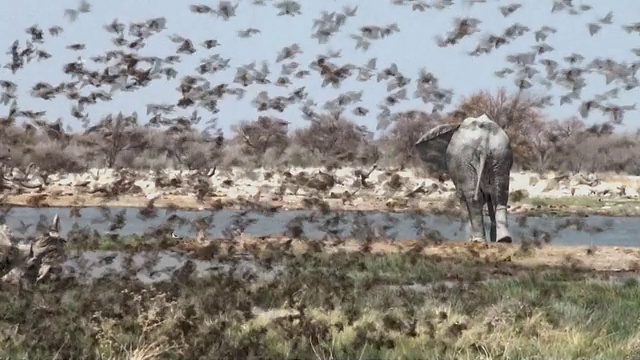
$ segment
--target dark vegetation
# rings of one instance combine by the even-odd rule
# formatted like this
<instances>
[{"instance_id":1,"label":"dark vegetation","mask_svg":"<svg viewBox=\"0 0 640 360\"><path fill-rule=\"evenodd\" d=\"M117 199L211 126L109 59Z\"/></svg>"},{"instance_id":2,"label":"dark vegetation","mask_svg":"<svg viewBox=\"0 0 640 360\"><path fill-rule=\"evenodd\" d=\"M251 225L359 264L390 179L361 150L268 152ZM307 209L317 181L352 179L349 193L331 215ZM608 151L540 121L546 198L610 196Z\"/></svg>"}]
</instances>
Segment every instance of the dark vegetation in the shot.
<instances>
[{"instance_id":1,"label":"dark vegetation","mask_svg":"<svg viewBox=\"0 0 640 360\"><path fill-rule=\"evenodd\" d=\"M640 138L637 134L613 132L614 127L608 124L587 126L577 117L562 120L550 119L537 107L535 99L509 94L503 89L496 93L482 92L466 98L452 114L432 114L417 110L395 113L392 125L375 138L371 130L357 124L345 114L337 118L327 113L305 126L290 131L286 122L274 116L259 116L256 120L239 122L227 138L221 131L200 131L191 126L154 128L140 124L140 119L121 114L109 116L86 132L66 132L60 123L37 129L32 125L5 124L0 129L0 149L7 165L25 168L31 163L46 172L81 172L92 167L107 167L141 169L160 169L164 168L203 169L215 166L267 167L280 166L320 166L335 167L355 165L421 166L413 145L420 135L435 125L449 121L457 121L466 115L477 116L485 112L503 126L511 136L516 155L514 169L544 172L548 170L598 172L612 171L640 175Z\"/></svg>"},{"instance_id":2,"label":"dark vegetation","mask_svg":"<svg viewBox=\"0 0 640 360\"><path fill-rule=\"evenodd\" d=\"M635 279L609 282L606 274L587 271L576 265L563 267L521 267L504 259L509 252L481 258L482 249L462 248L459 256L449 257L422 254L419 246L400 253L372 253L364 243L358 251L328 253L332 245L310 244L296 252L289 241L239 248L235 255L218 243L197 251L199 260L216 260L230 268L204 277L195 277L191 260L173 271L172 280L146 285L135 280L136 267L129 267L121 274L109 275L90 284L67 280L42 283L34 288L19 289L3 285L0 294L0 331L5 335L0 341L0 356L7 358L49 359L53 357L93 359L257 358L308 359L355 358L440 358L445 359L570 358L611 359L637 355L640 287ZM265 273L239 269L239 252L254 259L255 264L263 269L285 268L272 279L261 277ZM532 257L532 250L523 249L511 256Z\"/></svg>"}]
</instances>

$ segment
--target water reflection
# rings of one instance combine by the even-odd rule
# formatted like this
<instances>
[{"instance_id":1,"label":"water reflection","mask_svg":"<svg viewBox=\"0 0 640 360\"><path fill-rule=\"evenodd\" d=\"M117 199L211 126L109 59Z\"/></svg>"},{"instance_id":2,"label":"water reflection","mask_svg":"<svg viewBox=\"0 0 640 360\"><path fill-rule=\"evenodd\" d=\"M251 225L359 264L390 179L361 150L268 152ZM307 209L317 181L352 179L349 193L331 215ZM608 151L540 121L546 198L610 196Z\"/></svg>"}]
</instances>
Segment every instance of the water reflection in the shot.
<instances>
[{"instance_id":1,"label":"water reflection","mask_svg":"<svg viewBox=\"0 0 640 360\"><path fill-rule=\"evenodd\" d=\"M71 208L14 208L4 219L17 236L29 236L37 230L36 224L40 219L46 226L56 213L61 217L61 233L66 234L75 227L88 227L102 233L111 231L110 226L116 216L122 216L124 224L114 231L122 235L139 234L150 231L163 225L168 226L179 236L194 236L196 232L195 220L207 225L210 235L216 237L223 236L224 232L242 211L230 209L215 211L173 211L166 209L158 209L159 216L152 218L139 217L139 208L111 208L108 215L101 208L83 208L79 209L80 217L71 217ZM308 237L314 239L320 238L329 231L342 236L353 235L364 228L370 231L384 231L390 238L413 239L418 237L415 224L419 224L423 231L436 231L446 239L462 239L466 234L466 222L444 215L419 215L408 213L360 212L361 217L355 212L332 213L327 215L317 215L314 223L305 219L311 212L304 210L282 211L268 215L250 212L245 219L245 232L252 235L260 236L284 232L291 221L297 219ZM554 244L567 245L593 245L640 246L640 222L638 218L628 217L591 216L586 218L553 217L549 216L524 218L510 215L509 220L512 233L516 239L536 237L540 238L554 229L561 229L551 237Z\"/></svg>"}]
</instances>

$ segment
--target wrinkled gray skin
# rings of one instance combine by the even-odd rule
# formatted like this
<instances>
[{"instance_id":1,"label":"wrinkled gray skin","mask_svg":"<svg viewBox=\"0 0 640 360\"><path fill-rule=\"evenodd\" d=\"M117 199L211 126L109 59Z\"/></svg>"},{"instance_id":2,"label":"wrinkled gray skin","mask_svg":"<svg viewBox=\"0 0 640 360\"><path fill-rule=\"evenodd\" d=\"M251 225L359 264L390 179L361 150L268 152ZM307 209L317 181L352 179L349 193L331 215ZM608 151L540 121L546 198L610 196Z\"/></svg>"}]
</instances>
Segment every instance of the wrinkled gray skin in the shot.
<instances>
[{"instance_id":1,"label":"wrinkled gray skin","mask_svg":"<svg viewBox=\"0 0 640 360\"><path fill-rule=\"evenodd\" d=\"M488 205L488 213L491 220L490 238L492 242L513 242L507 224L507 207L509 192L510 172L513 162L513 155L509 138L502 128L487 116L483 115L477 118L469 117L460 123L439 125L422 136L415 144L423 161L432 169L446 170L455 186L457 195L463 208L467 211L469 221L471 241L486 241L483 211L484 204Z\"/></svg>"}]
</instances>

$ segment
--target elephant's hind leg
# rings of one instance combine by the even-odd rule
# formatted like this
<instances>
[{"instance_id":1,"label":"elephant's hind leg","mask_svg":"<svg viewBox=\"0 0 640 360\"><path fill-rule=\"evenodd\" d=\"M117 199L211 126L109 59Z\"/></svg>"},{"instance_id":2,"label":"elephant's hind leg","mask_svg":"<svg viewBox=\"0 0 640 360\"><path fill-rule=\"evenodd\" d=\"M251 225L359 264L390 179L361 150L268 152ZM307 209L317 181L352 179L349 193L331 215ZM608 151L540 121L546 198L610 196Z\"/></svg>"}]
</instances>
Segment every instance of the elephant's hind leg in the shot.
<instances>
[{"instance_id":1,"label":"elephant's hind leg","mask_svg":"<svg viewBox=\"0 0 640 360\"><path fill-rule=\"evenodd\" d=\"M469 240L473 242L486 242L485 230L484 226L482 209L484 202L484 198L480 196L478 200L474 200L474 193L472 192L459 194L459 195L463 209L466 209L470 228Z\"/></svg>"},{"instance_id":2,"label":"elephant's hind leg","mask_svg":"<svg viewBox=\"0 0 640 360\"><path fill-rule=\"evenodd\" d=\"M492 199L495 206L495 212L497 231L497 242L512 243L513 240L508 227L507 215L508 216L507 206L509 193L509 177L507 176L503 179L499 177L496 180L496 184L495 199Z\"/></svg>"},{"instance_id":3,"label":"elephant's hind leg","mask_svg":"<svg viewBox=\"0 0 640 360\"><path fill-rule=\"evenodd\" d=\"M474 242L479 240L473 238L472 231L473 226L470 215L469 209L469 205L465 196L463 192L458 189L455 193L459 201L461 210L461 215L464 217L466 214L466 222L467 224L466 229L468 239L466 240Z\"/></svg>"},{"instance_id":4,"label":"elephant's hind leg","mask_svg":"<svg viewBox=\"0 0 640 360\"><path fill-rule=\"evenodd\" d=\"M495 210L495 205L493 200L490 194L484 194L485 202L487 204L489 219L490 217L490 241L492 242L496 242L497 240L496 213Z\"/></svg>"}]
</instances>

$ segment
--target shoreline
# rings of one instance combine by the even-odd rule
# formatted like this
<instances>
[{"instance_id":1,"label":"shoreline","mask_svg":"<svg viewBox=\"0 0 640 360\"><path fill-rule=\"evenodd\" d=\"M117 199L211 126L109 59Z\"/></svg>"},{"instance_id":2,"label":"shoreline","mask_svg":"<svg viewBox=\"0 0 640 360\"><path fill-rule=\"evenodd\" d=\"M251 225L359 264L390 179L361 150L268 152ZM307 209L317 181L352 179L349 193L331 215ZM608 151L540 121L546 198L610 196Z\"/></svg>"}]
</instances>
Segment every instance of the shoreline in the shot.
<instances>
[{"instance_id":1,"label":"shoreline","mask_svg":"<svg viewBox=\"0 0 640 360\"><path fill-rule=\"evenodd\" d=\"M369 253L382 255L405 254L416 250L427 259L464 264L481 268L515 267L521 270L547 267L552 268L566 268L603 273L638 273L640 269L640 248L627 246L606 246L568 245L541 244L537 246L530 244L473 243L466 241L448 240L438 244L428 244L423 247L415 240L375 240L370 243ZM263 238L243 235L232 244L239 250L246 246L256 245L264 247L270 244L289 243L293 252L306 252L313 246L306 240L293 240L289 237L274 236ZM326 243L321 247L326 253L333 254L362 252L364 242L352 239L345 239L338 245Z\"/></svg>"},{"instance_id":2,"label":"shoreline","mask_svg":"<svg viewBox=\"0 0 640 360\"><path fill-rule=\"evenodd\" d=\"M444 200L413 201L403 204L396 199L382 199L378 197L358 197L347 203L335 198L319 198L324 205L319 205L311 197L299 196L285 196L279 201L261 199L257 201L248 200L241 197L235 198L224 196L207 197L204 201L198 202L195 195L160 194L153 202L155 208L173 208L186 211L200 211L210 209L237 209L260 208L270 211L321 210L328 205L329 211L353 211L397 213L419 211L436 215L445 215L460 216L459 204ZM591 197L584 197L529 198L524 201L509 204L509 215L540 216L591 216L595 215L619 217L629 217L640 216L640 203L633 200L602 200L595 196ZM123 195L110 199L97 195L82 193L71 195L55 195L45 192L3 196L2 202L7 205L18 207L40 208L45 207L59 208L66 207L109 207L142 208L147 207L151 199L144 195Z\"/></svg>"},{"instance_id":3,"label":"shoreline","mask_svg":"<svg viewBox=\"0 0 640 360\"><path fill-rule=\"evenodd\" d=\"M309 252L321 251L329 256L334 255L360 253L368 253L372 255L388 256L412 253L424 257L425 261L456 263L486 269L502 267L513 270L540 269L545 267L563 269L561 268L606 273L638 273L640 269L640 247L604 245L555 245L551 243L534 244L526 243L503 244L499 243L474 243L466 241L448 240L439 243L429 242L424 243L414 240L391 240L379 239L366 243L364 241L348 237L340 239L311 241L303 239L295 239L289 236L276 235L257 237L242 233L231 241L212 238L200 242L191 238L179 240L163 246L155 242L132 243L122 248L107 250L127 252L134 249L135 251L156 250L181 253L190 258L206 261L214 259L212 255L259 252L268 249L280 249L293 255L299 255ZM231 253L230 248L235 248Z\"/></svg>"},{"instance_id":4,"label":"shoreline","mask_svg":"<svg viewBox=\"0 0 640 360\"><path fill-rule=\"evenodd\" d=\"M449 180L432 178L419 168L402 169L375 168L366 172L356 167L343 167L330 170L310 167L294 167L283 169L229 167L205 174L194 170L166 169L157 173L122 169L91 169L84 173L70 174L49 174L46 178L31 174L23 174L17 169L12 169L10 179L5 177L3 197L6 203L16 206L41 207L122 207L143 208L155 197L155 206L159 208L171 207L186 210L259 208L267 211L313 209L321 211L338 211L391 212L421 211L434 214L461 216L461 207L455 195L455 185ZM511 172L510 179L509 214L525 216L583 216L596 215L619 216L640 216L640 176L607 173L597 174L578 174ZM196 192L205 196L202 202L196 201ZM108 200L105 195L121 194Z\"/></svg>"}]
</instances>

